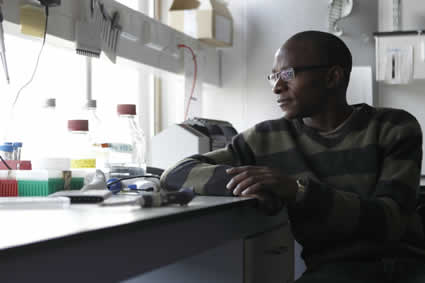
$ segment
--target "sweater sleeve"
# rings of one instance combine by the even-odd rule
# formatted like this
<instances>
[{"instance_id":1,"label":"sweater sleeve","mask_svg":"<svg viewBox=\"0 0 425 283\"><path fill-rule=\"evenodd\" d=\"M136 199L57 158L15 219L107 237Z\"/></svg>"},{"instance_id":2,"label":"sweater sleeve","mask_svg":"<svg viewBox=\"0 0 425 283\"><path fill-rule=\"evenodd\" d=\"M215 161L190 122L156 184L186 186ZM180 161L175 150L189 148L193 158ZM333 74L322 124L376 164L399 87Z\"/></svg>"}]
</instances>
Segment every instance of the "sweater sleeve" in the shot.
<instances>
[{"instance_id":1,"label":"sweater sleeve","mask_svg":"<svg viewBox=\"0 0 425 283\"><path fill-rule=\"evenodd\" d=\"M419 125L415 118L404 111L404 123L396 125L387 123L387 127L383 128L379 133L379 144L382 163L376 185L367 197L351 192L344 191L332 186L316 181L310 181L309 189L302 203L291 206L288 210L292 224L293 231L298 241L303 245L313 248L327 243L347 240L373 242L400 241L405 234L411 229L416 230L408 225L415 225L419 237L423 237L422 227L411 221L416 207L421 168L422 154L422 133Z\"/></svg>"},{"instance_id":2,"label":"sweater sleeve","mask_svg":"<svg viewBox=\"0 0 425 283\"><path fill-rule=\"evenodd\" d=\"M226 185L232 177L226 173L226 169L236 166L248 164L255 164L255 159L251 149L245 141L244 136L249 130L244 133L239 134L234 137L231 144L227 145L225 148L216 150L202 155L194 155L186 158L164 172L161 178L161 186L165 189L171 191L180 189L182 187L190 187L194 189L195 193L202 195L230 195L233 193L226 189Z\"/></svg>"}]
</instances>

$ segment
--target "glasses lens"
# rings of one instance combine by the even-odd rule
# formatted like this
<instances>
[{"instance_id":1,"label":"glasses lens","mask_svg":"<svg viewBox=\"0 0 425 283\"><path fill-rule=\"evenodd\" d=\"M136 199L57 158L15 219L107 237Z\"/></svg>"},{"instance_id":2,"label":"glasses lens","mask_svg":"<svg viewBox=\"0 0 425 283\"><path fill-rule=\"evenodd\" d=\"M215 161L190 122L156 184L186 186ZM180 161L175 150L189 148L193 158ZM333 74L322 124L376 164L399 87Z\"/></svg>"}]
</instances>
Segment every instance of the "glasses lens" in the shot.
<instances>
[{"instance_id":1,"label":"glasses lens","mask_svg":"<svg viewBox=\"0 0 425 283\"><path fill-rule=\"evenodd\" d=\"M275 73L268 75L267 78L268 81L272 87L274 87L278 79L278 73Z\"/></svg>"},{"instance_id":2,"label":"glasses lens","mask_svg":"<svg viewBox=\"0 0 425 283\"><path fill-rule=\"evenodd\" d=\"M294 71L291 67L291 69L281 71L280 74L281 79L284 81L289 81L293 79L295 75L294 72Z\"/></svg>"},{"instance_id":3,"label":"glasses lens","mask_svg":"<svg viewBox=\"0 0 425 283\"><path fill-rule=\"evenodd\" d=\"M268 75L268 77L267 78L271 86L274 87L276 84L279 78L286 82L291 80L294 79L295 76L295 72L293 68L288 69L284 70L283 70L279 72Z\"/></svg>"}]
</instances>

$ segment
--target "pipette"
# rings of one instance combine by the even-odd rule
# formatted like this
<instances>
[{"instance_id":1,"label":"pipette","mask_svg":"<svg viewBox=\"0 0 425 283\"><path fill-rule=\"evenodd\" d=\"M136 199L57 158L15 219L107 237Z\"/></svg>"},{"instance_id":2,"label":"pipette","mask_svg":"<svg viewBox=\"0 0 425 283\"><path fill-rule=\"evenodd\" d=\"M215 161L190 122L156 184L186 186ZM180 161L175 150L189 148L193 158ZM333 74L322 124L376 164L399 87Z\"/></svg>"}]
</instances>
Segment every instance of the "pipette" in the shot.
<instances>
[{"instance_id":1,"label":"pipette","mask_svg":"<svg viewBox=\"0 0 425 283\"><path fill-rule=\"evenodd\" d=\"M10 81L7 64L5 50L4 38L3 21L3 16L1 8L1 5L0 8L0 54L6 78L8 85L10 82ZM2 2L3 1L0 1L0 5Z\"/></svg>"},{"instance_id":2,"label":"pipette","mask_svg":"<svg viewBox=\"0 0 425 283\"><path fill-rule=\"evenodd\" d=\"M153 207L157 207L164 206L172 204L186 205L194 198L195 194L191 188L183 188L178 191L172 192L159 192L145 193L129 196L131 195L116 195L105 200L101 205L104 206L134 205L138 205L144 208Z\"/></svg>"}]
</instances>

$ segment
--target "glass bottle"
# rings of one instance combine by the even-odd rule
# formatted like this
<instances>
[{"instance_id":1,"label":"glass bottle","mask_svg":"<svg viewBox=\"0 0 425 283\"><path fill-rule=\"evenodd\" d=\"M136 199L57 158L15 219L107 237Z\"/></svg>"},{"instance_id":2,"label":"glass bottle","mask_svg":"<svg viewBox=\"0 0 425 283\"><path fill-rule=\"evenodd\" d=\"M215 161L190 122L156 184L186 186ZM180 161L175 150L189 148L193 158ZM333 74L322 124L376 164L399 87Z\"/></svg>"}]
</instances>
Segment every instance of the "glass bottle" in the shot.
<instances>
[{"instance_id":1,"label":"glass bottle","mask_svg":"<svg viewBox=\"0 0 425 283\"><path fill-rule=\"evenodd\" d=\"M110 137L107 142L102 146L108 148L109 154L109 165L113 173L121 169L126 170L128 175L144 174L146 171L146 151L145 136L136 119L136 105L132 104L117 104L117 111L118 117L115 122L111 125L109 133Z\"/></svg>"},{"instance_id":2,"label":"glass bottle","mask_svg":"<svg viewBox=\"0 0 425 283\"><path fill-rule=\"evenodd\" d=\"M68 128L69 132L67 136L67 147L68 153L71 160L71 169L92 169L96 168L96 159L95 154L93 150L92 143L89 134L89 120L68 120Z\"/></svg>"}]
</instances>

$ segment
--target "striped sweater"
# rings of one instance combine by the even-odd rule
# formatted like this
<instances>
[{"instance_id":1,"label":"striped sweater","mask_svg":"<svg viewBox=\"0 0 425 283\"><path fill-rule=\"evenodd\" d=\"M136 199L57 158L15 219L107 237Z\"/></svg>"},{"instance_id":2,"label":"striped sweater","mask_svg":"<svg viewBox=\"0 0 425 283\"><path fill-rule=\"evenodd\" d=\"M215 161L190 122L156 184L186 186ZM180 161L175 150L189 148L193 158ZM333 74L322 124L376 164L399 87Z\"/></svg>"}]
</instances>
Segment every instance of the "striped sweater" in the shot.
<instances>
[{"instance_id":1,"label":"striped sweater","mask_svg":"<svg viewBox=\"0 0 425 283\"><path fill-rule=\"evenodd\" d=\"M277 168L292 178L307 177L310 181L309 188L302 203L286 205L294 237L303 247L303 258L309 268L323 262L346 259L412 254L421 251L415 248L421 245L424 240L422 223L416 211L422 156L422 135L420 127L416 119L406 111L387 108L374 108L365 104L358 104L349 120L333 134L325 136L304 124L301 119L288 120L284 118L262 122L238 135L233 140L226 148L187 158L165 172L161 180L162 186L169 190L176 190L183 186L194 188L197 193L204 195L229 195L230 193L225 187L232 177L225 173L225 169L235 166L250 165Z\"/></svg>"}]
</instances>

